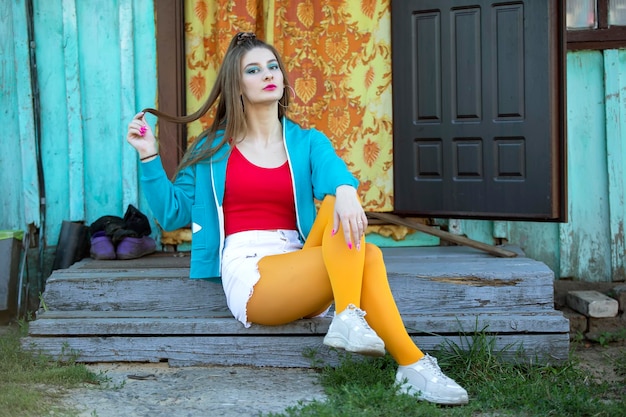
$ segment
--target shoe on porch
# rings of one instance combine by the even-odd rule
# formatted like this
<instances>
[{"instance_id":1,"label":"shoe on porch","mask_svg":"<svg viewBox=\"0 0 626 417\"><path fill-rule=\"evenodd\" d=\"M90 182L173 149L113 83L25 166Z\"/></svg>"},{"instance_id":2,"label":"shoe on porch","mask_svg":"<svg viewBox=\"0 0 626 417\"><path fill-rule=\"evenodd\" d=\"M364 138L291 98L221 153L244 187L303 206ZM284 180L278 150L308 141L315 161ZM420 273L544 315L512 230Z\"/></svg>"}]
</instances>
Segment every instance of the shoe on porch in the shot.
<instances>
[{"instance_id":1,"label":"shoe on porch","mask_svg":"<svg viewBox=\"0 0 626 417\"><path fill-rule=\"evenodd\" d=\"M144 236L139 238L135 237L126 237L121 240L117 247L117 259L125 260L134 259L150 254L156 251L156 242L150 236Z\"/></svg>"},{"instance_id":2,"label":"shoe on porch","mask_svg":"<svg viewBox=\"0 0 626 417\"><path fill-rule=\"evenodd\" d=\"M358 308L351 303L344 311L339 314L336 313L329 327L329 329L323 341L324 344L331 347L344 349L350 352L371 356L384 356L385 353L384 342L369 325L365 319L366 312Z\"/></svg>"},{"instance_id":3,"label":"shoe on porch","mask_svg":"<svg viewBox=\"0 0 626 417\"><path fill-rule=\"evenodd\" d=\"M410 365L403 366L399 366L396 376L396 381L400 387L400 391L416 397L418 399L438 404L449 405L460 405L468 403L468 395L467 391L442 372L435 358L429 355L425 355L422 359Z\"/></svg>"},{"instance_id":4,"label":"shoe on porch","mask_svg":"<svg viewBox=\"0 0 626 417\"><path fill-rule=\"evenodd\" d=\"M92 236L90 240L90 255L93 259L100 260L111 260L116 258L116 254L114 246L110 237L106 235L104 231L99 231Z\"/></svg>"}]
</instances>

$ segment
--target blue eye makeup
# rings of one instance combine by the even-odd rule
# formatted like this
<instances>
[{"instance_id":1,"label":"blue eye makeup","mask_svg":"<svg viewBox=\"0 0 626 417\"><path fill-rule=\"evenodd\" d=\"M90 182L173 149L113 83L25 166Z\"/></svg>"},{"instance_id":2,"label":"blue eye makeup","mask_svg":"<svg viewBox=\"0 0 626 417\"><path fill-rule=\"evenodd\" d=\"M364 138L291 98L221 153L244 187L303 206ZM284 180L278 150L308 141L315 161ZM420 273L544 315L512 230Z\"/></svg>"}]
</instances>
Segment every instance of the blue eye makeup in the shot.
<instances>
[{"instance_id":1,"label":"blue eye makeup","mask_svg":"<svg viewBox=\"0 0 626 417\"><path fill-rule=\"evenodd\" d=\"M257 65L250 65L244 69L245 74L255 74L261 72L261 67ZM277 62L272 62L267 65L267 68L271 71L279 70L280 68Z\"/></svg>"}]
</instances>

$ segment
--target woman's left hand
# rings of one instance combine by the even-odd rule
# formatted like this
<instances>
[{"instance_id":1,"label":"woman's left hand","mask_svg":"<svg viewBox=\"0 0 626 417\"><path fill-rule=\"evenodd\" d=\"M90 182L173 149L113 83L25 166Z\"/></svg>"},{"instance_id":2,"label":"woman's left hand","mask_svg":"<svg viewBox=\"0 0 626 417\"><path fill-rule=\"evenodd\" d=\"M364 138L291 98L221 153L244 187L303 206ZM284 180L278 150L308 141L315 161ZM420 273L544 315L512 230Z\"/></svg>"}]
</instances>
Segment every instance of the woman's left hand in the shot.
<instances>
[{"instance_id":1,"label":"woman's left hand","mask_svg":"<svg viewBox=\"0 0 626 417\"><path fill-rule=\"evenodd\" d=\"M367 225L367 217L361 205L355 188L348 185L343 185L336 188L336 199L334 209L334 215L333 230L338 230L340 223L344 233L344 237L349 248L355 245L357 250L360 250L361 240L365 233Z\"/></svg>"}]
</instances>

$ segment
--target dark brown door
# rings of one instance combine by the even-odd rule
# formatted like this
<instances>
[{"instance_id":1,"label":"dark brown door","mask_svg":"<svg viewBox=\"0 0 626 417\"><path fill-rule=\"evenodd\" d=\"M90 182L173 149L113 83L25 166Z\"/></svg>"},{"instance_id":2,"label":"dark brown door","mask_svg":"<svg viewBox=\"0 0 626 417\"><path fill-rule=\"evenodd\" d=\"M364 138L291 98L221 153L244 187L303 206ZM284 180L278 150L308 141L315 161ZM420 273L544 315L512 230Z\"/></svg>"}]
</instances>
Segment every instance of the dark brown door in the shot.
<instances>
[{"instance_id":1,"label":"dark brown door","mask_svg":"<svg viewBox=\"0 0 626 417\"><path fill-rule=\"evenodd\" d=\"M395 211L399 213L437 217L550 220L564 220L566 204L564 82L565 68L563 6L561 0L530 0L509 2L450 0L392 0L393 91Z\"/></svg>"}]
</instances>

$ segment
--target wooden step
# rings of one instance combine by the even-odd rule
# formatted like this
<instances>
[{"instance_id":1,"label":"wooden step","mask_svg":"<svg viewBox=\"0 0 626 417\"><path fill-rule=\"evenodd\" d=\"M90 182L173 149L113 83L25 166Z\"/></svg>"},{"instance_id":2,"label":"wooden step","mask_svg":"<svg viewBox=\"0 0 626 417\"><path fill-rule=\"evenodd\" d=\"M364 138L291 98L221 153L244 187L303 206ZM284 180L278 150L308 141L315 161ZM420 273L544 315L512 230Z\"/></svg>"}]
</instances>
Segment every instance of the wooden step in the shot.
<instances>
[{"instance_id":1,"label":"wooden step","mask_svg":"<svg viewBox=\"0 0 626 417\"><path fill-rule=\"evenodd\" d=\"M22 340L24 347L41 351L56 358L71 357L81 362L152 362L167 361L173 366L206 365L242 365L292 367L308 367L313 365L306 352L315 352L318 359L330 364L337 363L337 352L323 345L322 341L330 323L330 318L304 319L282 326L264 326L254 325L248 329L226 314L209 317L163 317L135 312L108 314L93 312L72 314L57 312L45 314L31 324L28 337ZM518 312L474 314L428 314L403 316L406 327L413 340L425 351L432 351L451 343L464 349L470 348L474 335L493 337L496 349L505 359L557 363L568 358L569 324L559 311L531 313Z\"/></svg>"},{"instance_id":2,"label":"wooden step","mask_svg":"<svg viewBox=\"0 0 626 417\"><path fill-rule=\"evenodd\" d=\"M325 335L332 318L302 319L282 326L268 326L256 325L246 328L227 312L219 314L202 315L153 314L132 311L128 312L48 312L43 314L29 325L29 336L74 336L97 335L101 336L122 335L132 335L145 336L158 334L177 335L255 335L262 334L285 335ZM403 315L404 323L410 334L418 335L435 333L443 334L473 333L482 331L499 334L516 333L538 334L568 332L570 327L559 311L550 311L529 313L520 310L494 313L436 313Z\"/></svg>"},{"instance_id":3,"label":"wooden step","mask_svg":"<svg viewBox=\"0 0 626 417\"><path fill-rule=\"evenodd\" d=\"M30 323L29 336L23 339L23 346L58 358L71 357L83 362L139 361L167 361L174 366L206 364L272 366L312 366L311 360L302 354L315 351L319 360L332 364L337 358L337 353L321 344L331 318L301 320L282 326L253 326L246 330L227 310L221 283L188 279L189 258L162 253L130 261L83 261L65 270L55 271L47 281L37 319ZM496 347L506 358L548 362L558 362L567 359L569 347L569 321L553 308L553 272L543 264L522 256L514 258L495 258L472 249L458 247L438 248L396 248L383 250L391 287L409 334L424 351L433 351L449 342L468 349L474 334L492 336ZM524 356L517 356L522 347Z\"/></svg>"},{"instance_id":4,"label":"wooden step","mask_svg":"<svg viewBox=\"0 0 626 417\"><path fill-rule=\"evenodd\" d=\"M464 252L459 253L420 251L416 253L415 248L398 248L384 251L390 284L400 311L405 314L435 311L461 311L472 310L489 311L522 307L531 310L553 309L553 273L548 267L541 263L528 258L494 258L490 256L469 256ZM129 263L125 261L85 261L69 269L56 271L47 279L42 306L49 311L61 310L66 311L82 310L103 311L195 311L206 312L227 310L226 301L220 284L208 281L188 279L188 267L183 264L189 258L175 259L176 267L153 266L163 263L163 256L142 258L142 262Z\"/></svg>"},{"instance_id":5,"label":"wooden step","mask_svg":"<svg viewBox=\"0 0 626 417\"><path fill-rule=\"evenodd\" d=\"M210 336L114 336L102 337L96 336L74 337L25 337L22 345L27 349L46 354L55 359L71 359L80 362L90 363L107 362L168 362L170 366L227 365L269 366L280 367L312 367L316 365L309 357L311 352L324 364L338 364L338 353L322 344L323 335L304 336L300 335L280 336L266 334L253 336L230 335ZM568 334L551 333L542 335L519 334L509 335L494 335L494 351L506 360L512 360L524 362L557 364L566 360L568 356L569 342ZM455 345L464 350L468 350L472 342L472 337L461 335L424 335L411 337L424 352L433 352L440 348Z\"/></svg>"}]
</instances>

